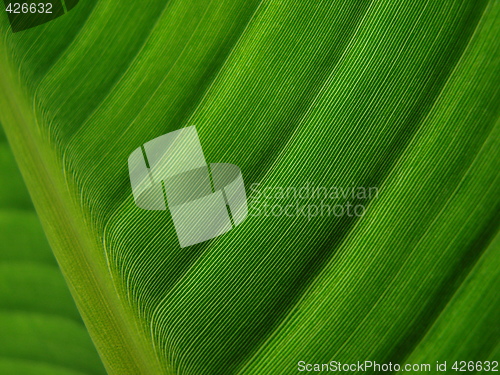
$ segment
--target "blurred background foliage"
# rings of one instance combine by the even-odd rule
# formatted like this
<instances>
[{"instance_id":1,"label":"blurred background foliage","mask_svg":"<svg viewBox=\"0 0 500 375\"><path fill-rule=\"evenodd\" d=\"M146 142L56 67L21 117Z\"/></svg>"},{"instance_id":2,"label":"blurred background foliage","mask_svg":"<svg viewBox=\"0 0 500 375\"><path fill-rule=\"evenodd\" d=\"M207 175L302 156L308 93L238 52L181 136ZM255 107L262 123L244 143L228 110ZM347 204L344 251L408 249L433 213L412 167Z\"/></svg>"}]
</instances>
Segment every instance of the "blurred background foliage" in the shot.
<instances>
[{"instance_id":1,"label":"blurred background foliage","mask_svg":"<svg viewBox=\"0 0 500 375\"><path fill-rule=\"evenodd\" d=\"M2 129L0 129L0 317L0 374L9 375L50 375L105 374L104 368L79 314L50 248L24 183Z\"/></svg>"}]
</instances>

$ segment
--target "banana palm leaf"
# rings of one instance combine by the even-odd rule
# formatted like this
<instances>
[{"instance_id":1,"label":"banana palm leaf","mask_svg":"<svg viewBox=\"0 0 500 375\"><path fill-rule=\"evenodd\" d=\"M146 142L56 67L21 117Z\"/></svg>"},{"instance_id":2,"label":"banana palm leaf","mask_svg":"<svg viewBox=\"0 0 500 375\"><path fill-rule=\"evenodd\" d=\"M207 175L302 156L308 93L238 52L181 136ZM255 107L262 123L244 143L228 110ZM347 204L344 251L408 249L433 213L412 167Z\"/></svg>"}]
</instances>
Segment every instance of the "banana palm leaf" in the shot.
<instances>
[{"instance_id":1,"label":"banana palm leaf","mask_svg":"<svg viewBox=\"0 0 500 375\"><path fill-rule=\"evenodd\" d=\"M51 23L13 34L6 18L0 19L0 117L52 248L107 371L114 374L295 374L299 363L350 363L369 360L381 363L430 363L461 360L498 360L499 258L500 168L499 73L500 2L494 0L396 1L200 1L174 0L143 3L87 0ZM140 210L135 204L128 175L127 158L134 150L155 137L193 124L197 128L207 161L239 165L246 184L250 213L245 222L221 237L181 249L169 212ZM287 189L308 191L320 188L345 192L374 188L375 194L336 194L328 202L337 205L363 205L363 214L318 214L325 197L307 193L298 199L309 209L289 215L265 212L265 205L294 205L296 198L275 193Z\"/></svg>"},{"instance_id":2,"label":"banana palm leaf","mask_svg":"<svg viewBox=\"0 0 500 375\"><path fill-rule=\"evenodd\" d=\"M43 231L3 133L0 129L0 203L0 303L0 374L53 375L100 374L106 373L90 339L45 237Z\"/></svg>"}]
</instances>

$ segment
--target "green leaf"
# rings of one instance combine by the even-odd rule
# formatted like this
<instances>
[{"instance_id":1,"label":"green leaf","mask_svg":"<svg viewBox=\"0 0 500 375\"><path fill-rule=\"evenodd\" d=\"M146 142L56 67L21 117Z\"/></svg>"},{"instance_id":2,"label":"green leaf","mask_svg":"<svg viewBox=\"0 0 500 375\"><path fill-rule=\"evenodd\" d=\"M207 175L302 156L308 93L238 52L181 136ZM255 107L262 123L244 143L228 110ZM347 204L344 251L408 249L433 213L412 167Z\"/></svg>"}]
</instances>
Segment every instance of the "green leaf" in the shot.
<instances>
[{"instance_id":1,"label":"green leaf","mask_svg":"<svg viewBox=\"0 0 500 375\"><path fill-rule=\"evenodd\" d=\"M430 363L460 360L493 360L498 354L498 296L499 268L493 266L498 260L500 149L499 1L297 1L150 1L146 7L136 3L87 0L63 17L26 32L11 34L6 18L0 21L0 116L52 247L80 311L109 374L263 374L296 373L299 361L314 363L373 361L380 363ZM155 137L195 124L208 162L237 164L243 172L251 213L244 223L217 239L181 249L169 212L145 211L134 205L126 160L134 150ZM326 214L323 195L279 196L278 192L319 188L341 193L325 202L334 207L364 206L363 214ZM298 204L314 211L296 211L291 215L283 214L283 208ZM344 193L352 188L378 192L368 197ZM264 212L266 204L279 205L281 214Z\"/></svg>"},{"instance_id":2,"label":"green leaf","mask_svg":"<svg viewBox=\"0 0 500 375\"><path fill-rule=\"evenodd\" d=\"M0 277L0 351L0 374L104 374L104 369L85 328L48 244L12 155L5 140L4 134L0 131L1 186L0 191Z\"/></svg>"}]
</instances>

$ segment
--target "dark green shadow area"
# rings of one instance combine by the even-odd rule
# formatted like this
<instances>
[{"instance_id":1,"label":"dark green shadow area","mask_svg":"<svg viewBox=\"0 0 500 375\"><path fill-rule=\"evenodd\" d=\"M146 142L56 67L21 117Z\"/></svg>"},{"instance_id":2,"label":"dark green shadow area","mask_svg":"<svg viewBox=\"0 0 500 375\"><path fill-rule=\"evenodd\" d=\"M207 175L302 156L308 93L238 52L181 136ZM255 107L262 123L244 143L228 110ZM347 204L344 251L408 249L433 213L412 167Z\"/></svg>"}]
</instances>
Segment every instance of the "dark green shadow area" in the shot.
<instances>
[{"instance_id":1,"label":"dark green shadow area","mask_svg":"<svg viewBox=\"0 0 500 375\"><path fill-rule=\"evenodd\" d=\"M66 7L67 11L69 11L71 10L78 4L79 0L65 0Z\"/></svg>"},{"instance_id":2,"label":"dark green shadow area","mask_svg":"<svg viewBox=\"0 0 500 375\"><path fill-rule=\"evenodd\" d=\"M67 11L71 10L78 4L78 0L66 0L65 4L60 0L51 0L47 1L19 0L15 1L9 0L4 0L5 10L8 16L11 27L14 33L32 28L51 21L65 14L65 10L64 5L66 5Z\"/></svg>"}]
</instances>

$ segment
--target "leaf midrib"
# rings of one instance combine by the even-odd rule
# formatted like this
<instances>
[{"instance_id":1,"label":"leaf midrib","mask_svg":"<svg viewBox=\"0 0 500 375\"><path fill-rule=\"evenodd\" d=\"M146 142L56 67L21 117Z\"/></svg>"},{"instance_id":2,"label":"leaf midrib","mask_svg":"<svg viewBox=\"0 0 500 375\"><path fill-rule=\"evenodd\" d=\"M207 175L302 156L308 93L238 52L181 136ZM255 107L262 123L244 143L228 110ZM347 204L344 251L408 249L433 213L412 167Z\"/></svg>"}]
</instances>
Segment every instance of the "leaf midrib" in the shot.
<instances>
[{"instance_id":1,"label":"leaf midrib","mask_svg":"<svg viewBox=\"0 0 500 375\"><path fill-rule=\"evenodd\" d=\"M99 248L88 234L91 230L85 222L77 206L71 198L68 185L57 174L59 164L54 151L44 145L39 129L32 129L36 123L36 114L23 90L14 83L19 81L11 64L4 44L0 44L1 64L4 68L0 78L0 102L5 110L0 114L9 142L14 150L24 178L32 196L40 196L33 202L46 202L47 204L34 203L52 246L54 252L64 275L71 274L71 278L65 278L89 331L109 373L129 374L159 374L163 370L153 349L147 342L143 331L136 324L130 313L118 298L105 267L105 262L96 259L102 259ZM71 257L57 249L72 248ZM16 124L18 128L13 132L12 124ZM121 348L110 353L109 348ZM78 288L74 285L73 280L78 280ZM50 225L56 221L61 225ZM120 369L115 368L116 364L120 364Z\"/></svg>"}]
</instances>

